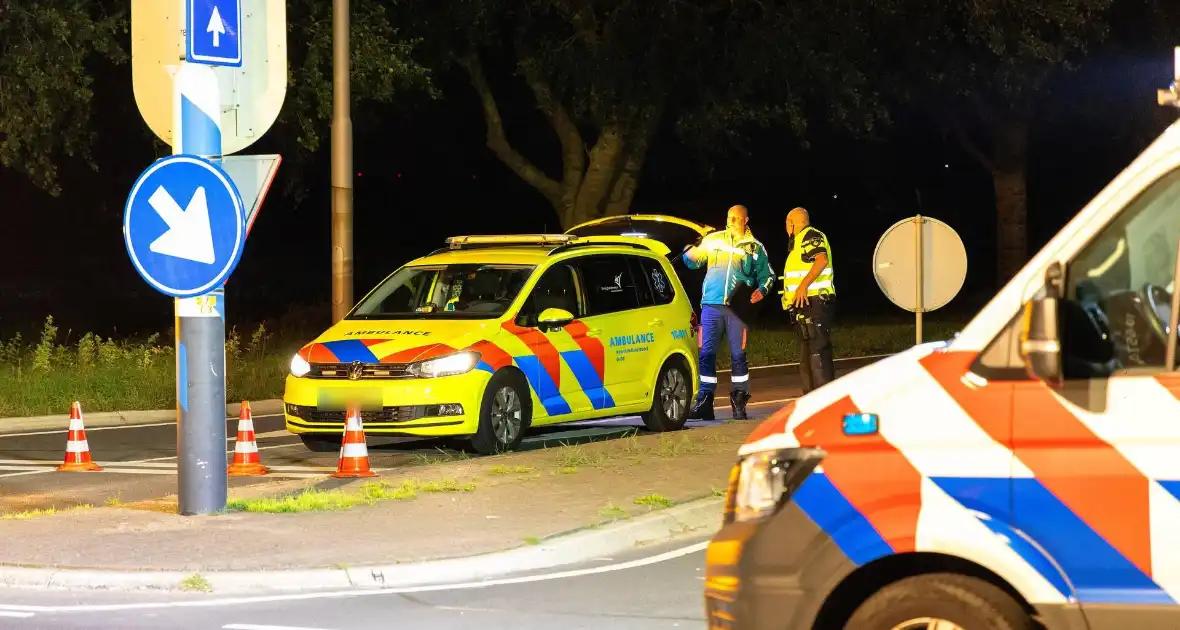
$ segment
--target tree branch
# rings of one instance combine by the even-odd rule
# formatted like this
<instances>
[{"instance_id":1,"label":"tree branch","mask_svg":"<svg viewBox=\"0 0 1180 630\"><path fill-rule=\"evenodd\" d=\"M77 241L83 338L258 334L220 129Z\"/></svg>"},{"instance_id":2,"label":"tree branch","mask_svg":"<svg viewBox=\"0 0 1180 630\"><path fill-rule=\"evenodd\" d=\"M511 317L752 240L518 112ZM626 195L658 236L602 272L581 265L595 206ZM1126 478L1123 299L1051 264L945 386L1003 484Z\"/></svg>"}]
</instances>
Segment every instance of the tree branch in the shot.
<instances>
[{"instance_id":1,"label":"tree branch","mask_svg":"<svg viewBox=\"0 0 1180 630\"><path fill-rule=\"evenodd\" d=\"M523 179L535 188L555 206L561 202L563 190L562 184L550 178L511 146L507 138L496 102L483 70L477 52L458 59L462 66L467 70L472 86L479 97L484 114L487 131L486 145L501 161Z\"/></svg>"},{"instance_id":2,"label":"tree branch","mask_svg":"<svg viewBox=\"0 0 1180 630\"><path fill-rule=\"evenodd\" d=\"M536 99L538 106L548 117L561 144L563 160L563 184L567 191L576 190L580 184L584 174L586 158L583 139L577 126L560 100L554 96L551 88L547 82L543 80L528 61L522 60L518 65Z\"/></svg>"},{"instance_id":3,"label":"tree branch","mask_svg":"<svg viewBox=\"0 0 1180 630\"><path fill-rule=\"evenodd\" d=\"M590 44L597 44L601 41L598 32L597 16L594 14L594 6L572 0L554 0L552 4L570 23L579 34Z\"/></svg>"}]
</instances>

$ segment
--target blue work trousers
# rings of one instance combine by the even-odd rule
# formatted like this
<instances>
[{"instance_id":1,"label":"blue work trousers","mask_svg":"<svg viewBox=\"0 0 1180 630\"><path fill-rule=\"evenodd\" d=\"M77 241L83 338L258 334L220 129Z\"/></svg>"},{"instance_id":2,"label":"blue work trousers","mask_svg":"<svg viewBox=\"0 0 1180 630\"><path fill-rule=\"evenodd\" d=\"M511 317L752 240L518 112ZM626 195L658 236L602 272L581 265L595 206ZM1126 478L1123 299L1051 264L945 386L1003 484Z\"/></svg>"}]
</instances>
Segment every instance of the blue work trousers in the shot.
<instances>
[{"instance_id":1,"label":"blue work trousers","mask_svg":"<svg viewBox=\"0 0 1180 630\"><path fill-rule=\"evenodd\" d=\"M698 335L699 345L700 384L699 391L702 396L714 393L717 385L716 368L716 353L722 334L727 337L731 359L731 391L749 392L746 346L748 329L742 321L728 306L706 304L702 306L700 335Z\"/></svg>"}]
</instances>

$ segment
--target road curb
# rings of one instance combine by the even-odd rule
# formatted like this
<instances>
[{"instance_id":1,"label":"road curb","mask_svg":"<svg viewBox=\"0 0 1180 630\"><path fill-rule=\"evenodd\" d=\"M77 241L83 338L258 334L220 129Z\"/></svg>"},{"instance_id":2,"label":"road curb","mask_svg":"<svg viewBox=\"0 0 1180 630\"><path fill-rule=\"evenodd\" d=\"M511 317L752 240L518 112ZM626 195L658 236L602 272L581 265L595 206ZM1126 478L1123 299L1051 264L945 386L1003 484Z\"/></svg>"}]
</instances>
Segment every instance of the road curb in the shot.
<instances>
[{"instance_id":1,"label":"road curb","mask_svg":"<svg viewBox=\"0 0 1180 630\"><path fill-rule=\"evenodd\" d=\"M86 402L82 401L82 409L86 429L127 426L136 426L148 424L175 422L177 413L175 409L171 410L118 411L110 412L86 413ZM46 431L59 430L66 433L69 426L69 411L68 406L63 413L45 416L14 418L0 418L0 436L7 434L31 431ZM268 399L249 402L253 416L283 413L283 404L281 399ZM226 406L226 418L233 419L239 418L241 403L233 403Z\"/></svg>"},{"instance_id":2,"label":"road curb","mask_svg":"<svg viewBox=\"0 0 1180 630\"><path fill-rule=\"evenodd\" d=\"M419 562L327 569L236 571L135 571L45 568L0 565L0 586L54 589L135 591L139 590L182 591L184 581L199 574L214 592L229 593L355 588L400 588L473 582L582 562L650 545L714 531L720 526L724 499L709 497L607 525L556 535L537 544L472 556Z\"/></svg>"}]
</instances>

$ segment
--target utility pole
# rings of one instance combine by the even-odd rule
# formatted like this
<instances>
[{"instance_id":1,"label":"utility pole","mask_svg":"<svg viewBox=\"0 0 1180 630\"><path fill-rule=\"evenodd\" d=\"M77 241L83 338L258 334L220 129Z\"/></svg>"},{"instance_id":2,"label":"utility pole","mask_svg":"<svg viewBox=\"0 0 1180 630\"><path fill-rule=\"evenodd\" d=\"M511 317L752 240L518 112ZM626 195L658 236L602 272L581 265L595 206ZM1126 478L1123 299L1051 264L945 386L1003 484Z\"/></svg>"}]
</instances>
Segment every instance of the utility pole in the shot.
<instances>
[{"instance_id":1,"label":"utility pole","mask_svg":"<svg viewBox=\"0 0 1180 630\"><path fill-rule=\"evenodd\" d=\"M340 321L353 306L353 137L350 113L349 0L333 0L333 107L331 159L332 198L331 203L332 226L332 323Z\"/></svg>"}]
</instances>

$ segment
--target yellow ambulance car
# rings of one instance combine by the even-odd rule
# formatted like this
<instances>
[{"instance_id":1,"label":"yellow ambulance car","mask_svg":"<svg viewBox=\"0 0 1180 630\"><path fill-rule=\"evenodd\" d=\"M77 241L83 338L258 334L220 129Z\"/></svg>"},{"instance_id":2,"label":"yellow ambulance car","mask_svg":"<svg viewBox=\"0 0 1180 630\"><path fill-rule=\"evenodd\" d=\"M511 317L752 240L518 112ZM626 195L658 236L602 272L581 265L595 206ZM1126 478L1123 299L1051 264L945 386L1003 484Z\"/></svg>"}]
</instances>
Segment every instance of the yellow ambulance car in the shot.
<instances>
[{"instance_id":1,"label":"yellow ambulance car","mask_svg":"<svg viewBox=\"0 0 1180 630\"><path fill-rule=\"evenodd\" d=\"M685 246L698 240L709 228L666 217L643 217L610 233L602 225L584 227L596 235L559 234L466 236L447 238L447 246L402 266L365 295L347 316L301 349L292 359L284 393L286 427L314 451L338 450L347 408L359 408L366 435L466 438L477 453L490 454L515 449L531 426L637 414L652 431L678 430L684 425L697 381L697 345L694 308L672 264ZM668 245L652 235L668 225L676 225Z\"/></svg>"}]
</instances>

